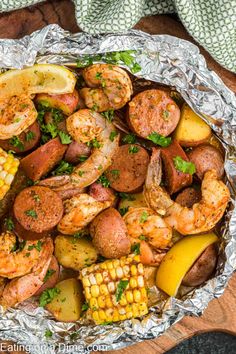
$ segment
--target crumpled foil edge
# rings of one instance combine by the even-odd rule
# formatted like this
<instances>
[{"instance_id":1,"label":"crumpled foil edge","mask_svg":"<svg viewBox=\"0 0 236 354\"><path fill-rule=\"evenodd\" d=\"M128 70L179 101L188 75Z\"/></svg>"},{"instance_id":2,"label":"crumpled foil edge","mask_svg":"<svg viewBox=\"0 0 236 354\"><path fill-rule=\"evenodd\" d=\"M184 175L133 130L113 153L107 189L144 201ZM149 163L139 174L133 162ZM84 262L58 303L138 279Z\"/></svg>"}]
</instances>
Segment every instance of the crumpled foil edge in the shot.
<instances>
[{"instance_id":1,"label":"crumpled foil edge","mask_svg":"<svg viewBox=\"0 0 236 354\"><path fill-rule=\"evenodd\" d=\"M29 348L31 354L60 354L64 353L73 354L92 351L91 345L106 345L106 350L118 349L146 339L151 339L159 336L185 315L199 316L207 306L210 300L221 296L232 274L236 268L236 211L235 204L236 182L236 99L234 93L229 90L215 73L207 68L205 60L196 46L187 41L167 35L151 35L134 29L126 33L101 35L89 35L85 33L72 34L62 29L57 25L50 25L19 40L0 39L0 66L2 70L10 68L21 68L38 63L53 63L62 64L75 63L79 56L86 54L94 54L125 50L137 50L135 56L142 69L136 76L175 87L185 100L212 128L226 149L225 167L227 178L227 183L231 191L231 204L226 214L224 226L222 230L222 236L225 247L218 263L216 276L200 287L190 292L182 299L169 298L162 309L155 307L151 308L149 314L142 319L127 320L123 322L105 326L97 326L69 323L62 323L54 321L47 311L37 307L35 301L28 301L4 313L1 308L0 329L1 339L12 340ZM45 338L45 329L53 331L53 337L49 339ZM69 336L72 331L74 336Z\"/></svg>"}]
</instances>

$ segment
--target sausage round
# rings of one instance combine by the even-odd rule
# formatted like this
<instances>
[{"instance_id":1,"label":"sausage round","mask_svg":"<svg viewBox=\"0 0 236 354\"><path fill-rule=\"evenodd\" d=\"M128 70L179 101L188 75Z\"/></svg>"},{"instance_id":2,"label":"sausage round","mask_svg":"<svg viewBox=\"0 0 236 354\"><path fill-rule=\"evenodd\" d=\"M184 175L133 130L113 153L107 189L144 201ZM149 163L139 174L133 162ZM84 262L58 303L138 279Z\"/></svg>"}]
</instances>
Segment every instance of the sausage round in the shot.
<instances>
[{"instance_id":1,"label":"sausage round","mask_svg":"<svg viewBox=\"0 0 236 354\"><path fill-rule=\"evenodd\" d=\"M216 170L219 179L223 177L224 173L224 161L222 156L219 150L213 146L209 144L203 144L193 148L193 150L188 153L189 160L195 164L196 170L196 174L201 181L206 171L213 169Z\"/></svg>"},{"instance_id":2,"label":"sausage round","mask_svg":"<svg viewBox=\"0 0 236 354\"><path fill-rule=\"evenodd\" d=\"M13 208L14 216L16 219L24 229L39 233L50 230L59 223L62 217L63 213L63 204L61 199L57 193L46 187L38 186L33 186L23 189L17 196L14 203Z\"/></svg>"},{"instance_id":3,"label":"sausage round","mask_svg":"<svg viewBox=\"0 0 236 354\"><path fill-rule=\"evenodd\" d=\"M59 265L55 256L52 256L50 264L44 280L44 283L34 295L34 296L38 296L42 294L43 292L44 291L55 286L59 279L60 272Z\"/></svg>"},{"instance_id":4,"label":"sausage round","mask_svg":"<svg viewBox=\"0 0 236 354\"><path fill-rule=\"evenodd\" d=\"M115 199L115 195L114 191L110 188L103 187L102 184L95 182L89 186L89 195L91 196L98 201L102 202L107 201L112 201Z\"/></svg>"},{"instance_id":5,"label":"sausage round","mask_svg":"<svg viewBox=\"0 0 236 354\"><path fill-rule=\"evenodd\" d=\"M179 121L180 117L180 110L178 106L170 96L168 93L162 90L153 89L144 91L136 95L129 104L128 109L128 121L131 128L135 133L141 137L146 138L153 132L155 132L165 137L169 135L173 132L177 125Z\"/></svg>"},{"instance_id":6,"label":"sausage round","mask_svg":"<svg viewBox=\"0 0 236 354\"><path fill-rule=\"evenodd\" d=\"M174 200L182 206L190 208L196 203L200 201L201 199L201 191L196 189L192 187L187 187L189 188L186 188L178 194L177 198Z\"/></svg>"},{"instance_id":7,"label":"sausage round","mask_svg":"<svg viewBox=\"0 0 236 354\"><path fill-rule=\"evenodd\" d=\"M84 143L79 143L75 141L74 141L70 143L64 157L65 161L66 161L73 164L77 164L80 162L82 162L81 157L87 157L89 156L91 152L91 148L89 147Z\"/></svg>"},{"instance_id":8,"label":"sausage round","mask_svg":"<svg viewBox=\"0 0 236 354\"><path fill-rule=\"evenodd\" d=\"M133 192L138 190L143 184L145 180L148 166L149 162L149 156L146 150L138 145L132 144L127 144L119 147L113 157L112 162L110 166L106 171L106 175L110 182L111 187L117 191L122 192ZM135 148L137 152L133 153L130 151L134 151Z\"/></svg>"},{"instance_id":9,"label":"sausage round","mask_svg":"<svg viewBox=\"0 0 236 354\"><path fill-rule=\"evenodd\" d=\"M5 140L0 140L0 147L4 149L5 150L11 150L18 154L24 153L31 150L36 147L39 143L41 135L40 129L39 125L37 121L36 121L24 131L16 138L18 138L19 144L18 143L16 147L14 143L14 138Z\"/></svg>"}]
</instances>

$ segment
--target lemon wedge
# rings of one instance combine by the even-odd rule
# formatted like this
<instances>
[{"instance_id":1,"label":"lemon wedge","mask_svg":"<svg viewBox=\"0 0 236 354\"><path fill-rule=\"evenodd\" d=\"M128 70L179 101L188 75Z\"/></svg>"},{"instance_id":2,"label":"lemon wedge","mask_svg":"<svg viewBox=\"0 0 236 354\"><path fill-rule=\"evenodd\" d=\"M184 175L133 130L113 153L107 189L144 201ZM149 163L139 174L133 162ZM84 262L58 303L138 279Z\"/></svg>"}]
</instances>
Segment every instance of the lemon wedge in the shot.
<instances>
[{"instance_id":1,"label":"lemon wedge","mask_svg":"<svg viewBox=\"0 0 236 354\"><path fill-rule=\"evenodd\" d=\"M156 282L156 286L171 296L176 296L179 287L185 275L204 250L211 244L217 242L218 240L217 236L213 233L209 233L207 234L197 235L191 236L187 236L182 239L176 243L174 245L167 253L160 265L157 272Z\"/></svg>"},{"instance_id":2,"label":"lemon wedge","mask_svg":"<svg viewBox=\"0 0 236 354\"><path fill-rule=\"evenodd\" d=\"M34 66L20 70L10 70L0 75L0 96L10 96L26 94L46 93L53 94L60 94L69 93L73 92L76 83L76 79L74 74L68 69L62 66L51 64L36 64Z\"/></svg>"}]
</instances>

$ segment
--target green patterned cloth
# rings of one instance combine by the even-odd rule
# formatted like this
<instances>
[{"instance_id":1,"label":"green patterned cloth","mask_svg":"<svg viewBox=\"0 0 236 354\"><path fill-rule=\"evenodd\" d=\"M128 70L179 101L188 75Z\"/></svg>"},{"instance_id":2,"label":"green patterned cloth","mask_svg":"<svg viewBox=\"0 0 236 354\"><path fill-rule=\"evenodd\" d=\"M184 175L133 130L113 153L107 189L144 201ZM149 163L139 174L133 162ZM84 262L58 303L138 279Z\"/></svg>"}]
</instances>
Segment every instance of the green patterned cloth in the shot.
<instances>
[{"instance_id":1,"label":"green patterned cloth","mask_svg":"<svg viewBox=\"0 0 236 354\"><path fill-rule=\"evenodd\" d=\"M177 13L187 30L195 39L200 44L223 66L236 73L236 0L74 0L76 8L76 16L77 22L81 29L92 34L124 31L133 27L141 17L148 15L157 14ZM28 6L41 2L38 0L0 0L0 11L7 11ZM71 14L65 14L66 17Z\"/></svg>"}]
</instances>

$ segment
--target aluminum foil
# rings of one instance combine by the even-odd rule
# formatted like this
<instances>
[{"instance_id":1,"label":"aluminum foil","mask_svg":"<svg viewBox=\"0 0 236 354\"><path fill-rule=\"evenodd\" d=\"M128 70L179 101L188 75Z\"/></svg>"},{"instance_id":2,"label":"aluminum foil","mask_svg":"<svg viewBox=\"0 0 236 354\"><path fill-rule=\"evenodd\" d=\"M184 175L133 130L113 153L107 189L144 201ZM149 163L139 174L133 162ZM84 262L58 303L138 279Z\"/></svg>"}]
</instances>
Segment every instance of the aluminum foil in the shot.
<instances>
[{"instance_id":1,"label":"aluminum foil","mask_svg":"<svg viewBox=\"0 0 236 354\"><path fill-rule=\"evenodd\" d=\"M218 264L216 276L203 286L188 293L181 299L170 298L161 305L150 309L150 313L142 319L134 319L106 326L95 326L82 323L63 323L57 322L44 310L31 301L22 304L17 308L1 314L0 323L0 338L24 344L31 354L41 354L84 353L93 350L104 349L108 350L121 348L143 340L157 337L185 315L192 315L199 316L213 298L221 296L233 272L236 268L236 213L235 204L236 182L236 99L234 94L226 87L218 76L207 68L205 61L196 46L184 40L166 35L149 35L140 31L132 30L124 34L113 34L92 36L84 33L72 34L55 25L51 25L19 40L0 40L0 65L1 69L12 68L21 68L32 65L36 62L41 63L55 63L62 64L75 63L79 56L86 54L94 54L125 50L137 50L135 56L142 69L136 76L175 87L192 108L206 120L224 145L226 152L225 167L232 198L222 229L223 244L221 257ZM45 329L50 329L54 333L51 339L45 339Z\"/></svg>"}]
</instances>

